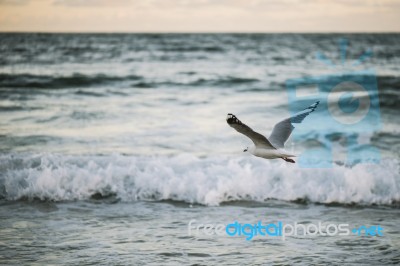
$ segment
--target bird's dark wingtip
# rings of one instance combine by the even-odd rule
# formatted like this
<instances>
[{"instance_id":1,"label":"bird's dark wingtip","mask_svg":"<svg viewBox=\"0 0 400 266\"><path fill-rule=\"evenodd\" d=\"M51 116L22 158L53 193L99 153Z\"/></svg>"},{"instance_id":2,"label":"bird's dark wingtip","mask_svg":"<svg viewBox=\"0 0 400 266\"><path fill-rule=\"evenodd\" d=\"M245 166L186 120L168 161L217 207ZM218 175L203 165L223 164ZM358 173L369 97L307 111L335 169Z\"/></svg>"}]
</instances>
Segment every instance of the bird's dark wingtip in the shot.
<instances>
[{"instance_id":1,"label":"bird's dark wingtip","mask_svg":"<svg viewBox=\"0 0 400 266\"><path fill-rule=\"evenodd\" d=\"M232 115L234 114L228 113L226 119L226 120L228 123L229 124L231 120L236 116Z\"/></svg>"},{"instance_id":2,"label":"bird's dark wingtip","mask_svg":"<svg viewBox=\"0 0 400 266\"><path fill-rule=\"evenodd\" d=\"M320 102L320 100L319 100L315 102L304 110L310 109L312 113L314 110L315 112L315 110L319 104Z\"/></svg>"},{"instance_id":3,"label":"bird's dark wingtip","mask_svg":"<svg viewBox=\"0 0 400 266\"><path fill-rule=\"evenodd\" d=\"M230 113L229 112L226 118L226 120L229 125L234 124L242 125L240 124L242 124L240 120L234 115Z\"/></svg>"}]
</instances>

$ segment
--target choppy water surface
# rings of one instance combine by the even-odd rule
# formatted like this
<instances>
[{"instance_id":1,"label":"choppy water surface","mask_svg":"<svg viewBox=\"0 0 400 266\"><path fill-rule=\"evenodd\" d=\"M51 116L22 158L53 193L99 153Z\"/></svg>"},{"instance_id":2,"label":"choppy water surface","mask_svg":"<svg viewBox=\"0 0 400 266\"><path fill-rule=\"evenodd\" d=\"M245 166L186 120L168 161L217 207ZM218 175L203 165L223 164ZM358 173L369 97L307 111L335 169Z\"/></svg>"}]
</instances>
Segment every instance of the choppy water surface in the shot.
<instances>
[{"instance_id":1,"label":"choppy water surface","mask_svg":"<svg viewBox=\"0 0 400 266\"><path fill-rule=\"evenodd\" d=\"M398 34L364 35L218 34L149 35L131 34L1 34L0 56L0 260L7 264L16 264L20 262L44 264L177 264L249 264L340 263L384 265L400 263L399 212L400 192L399 149L400 51ZM279 119L289 114L285 82L293 78L324 75L340 72L362 71L373 68L377 76L382 124L381 129L371 133L365 141L379 148L382 158L380 164L361 164L347 165L336 159L334 169L304 169L278 161L269 161L249 156L241 151L251 142L230 128L224 120L230 111L256 130L268 133ZM384 236L293 237L285 240L258 237L248 242L242 237L214 236L188 236L187 223L193 219L202 222L227 224L236 220L241 222L276 221L311 223L319 221L360 225L380 225L384 227ZM342 67L337 43L342 36L349 40L347 55L348 62L356 61L368 48L374 55L358 65ZM315 58L316 51L321 51L338 66L334 69ZM321 145L329 145L331 136L313 131L313 138ZM290 147L300 151L316 144L305 141L291 142ZM323 118L327 114L315 112L308 125Z\"/></svg>"}]
</instances>

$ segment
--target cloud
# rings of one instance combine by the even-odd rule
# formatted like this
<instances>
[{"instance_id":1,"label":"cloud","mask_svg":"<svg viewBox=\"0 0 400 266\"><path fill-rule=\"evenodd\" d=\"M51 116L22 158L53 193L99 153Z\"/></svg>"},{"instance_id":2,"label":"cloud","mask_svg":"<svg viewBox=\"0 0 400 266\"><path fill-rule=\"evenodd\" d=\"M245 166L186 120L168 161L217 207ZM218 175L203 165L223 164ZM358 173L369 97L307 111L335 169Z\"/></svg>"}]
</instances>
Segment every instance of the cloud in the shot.
<instances>
[{"instance_id":1,"label":"cloud","mask_svg":"<svg viewBox=\"0 0 400 266\"><path fill-rule=\"evenodd\" d=\"M129 0L112 0L114 1L106 0L54 0L52 4L62 6L79 7L83 7L104 6L114 6L129 5L133 3L135 1Z\"/></svg>"},{"instance_id":2,"label":"cloud","mask_svg":"<svg viewBox=\"0 0 400 266\"><path fill-rule=\"evenodd\" d=\"M400 8L400 0L305 0L111 0L51 0L54 6L63 6L72 8L89 7L98 8L107 7L116 8L120 7L133 8L137 10L147 10L151 11L158 10L166 12L179 10L184 11L190 11L196 13L206 10L208 12L213 12L213 9L224 9L228 12L231 10L236 10L236 12L244 12L248 13L252 12L259 13L283 12L298 13L306 12L310 10L321 13L330 13L338 11L347 13L372 12L376 9L391 11L390 9L396 9ZM30 0L0 0L1 1L11 2L16 1L26 2Z\"/></svg>"},{"instance_id":3,"label":"cloud","mask_svg":"<svg viewBox=\"0 0 400 266\"><path fill-rule=\"evenodd\" d=\"M31 1L29 0L0 0L0 5L24 5L29 3Z\"/></svg>"}]
</instances>

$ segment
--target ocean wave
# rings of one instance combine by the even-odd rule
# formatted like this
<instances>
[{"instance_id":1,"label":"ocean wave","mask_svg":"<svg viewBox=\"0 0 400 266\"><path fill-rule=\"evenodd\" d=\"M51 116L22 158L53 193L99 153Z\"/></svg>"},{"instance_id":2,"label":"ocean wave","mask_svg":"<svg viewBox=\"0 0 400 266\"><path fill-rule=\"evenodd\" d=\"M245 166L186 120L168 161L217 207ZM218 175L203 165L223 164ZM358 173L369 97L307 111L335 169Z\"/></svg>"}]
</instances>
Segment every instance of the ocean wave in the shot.
<instances>
[{"instance_id":1,"label":"ocean wave","mask_svg":"<svg viewBox=\"0 0 400 266\"><path fill-rule=\"evenodd\" d=\"M250 84L256 83L260 81L260 80L253 78L236 77L232 76L225 76L227 77L209 78L211 79L201 78L197 79L193 81L185 82L163 81L156 82L148 81L139 81L132 84L132 87L137 88L147 88L170 87L179 87L183 86L187 87L232 87Z\"/></svg>"},{"instance_id":2,"label":"ocean wave","mask_svg":"<svg viewBox=\"0 0 400 266\"><path fill-rule=\"evenodd\" d=\"M168 52L180 52L178 53L187 52L223 52L226 50L221 46L213 46L209 45L199 46L187 46L184 44L180 44L182 45L167 45L164 47L159 47L160 52L161 51Z\"/></svg>"},{"instance_id":3,"label":"ocean wave","mask_svg":"<svg viewBox=\"0 0 400 266\"><path fill-rule=\"evenodd\" d=\"M163 156L124 156L117 154L105 156L71 156L52 154L44 154L28 155L17 154L13 155L0 155L0 198L10 200L33 199L57 201L90 200L110 197L125 202L141 200L162 200L183 201L188 203L214 206L229 202L246 201L262 202L271 199L329 204L384 205L398 206L400 199L400 166L398 161L392 160L383 161L379 164L361 164L351 167L339 166L329 169L301 169L296 165L288 165L282 162L257 159L246 157L239 158L224 156L201 158L188 154L169 157Z\"/></svg>"},{"instance_id":4,"label":"ocean wave","mask_svg":"<svg viewBox=\"0 0 400 266\"><path fill-rule=\"evenodd\" d=\"M378 79L379 96L380 100L380 106L383 108L392 109L396 109L397 111L400 106L400 77L394 76L379 76Z\"/></svg>"},{"instance_id":5,"label":"ocean wave","mask_svg":"<svg viewBox=\"0 0 400 266\"><path fill-rule=\"evenodd\" d=\"M142 77L134 75L122 76L110 76L102 74L92 75L87 75L76 73L70 76L56 76L44 75L22 74L0 74L0 87L11 88L41 88L45 89L58 88L81 87L87 87L115 82L129 81L136 80L140 80Z\"/></svg>"},{"instance_id":6,"label":"ocean wave","mask_svg":"<svg viewBox=\"0 0 400 266\"><path fill-rule=\"evenodd\" d=\"M15 111L22 111L24 110L29 111L36 110L40 110L43 108L39 107L29 107L21 105L0 105L0 111L8 112Z\"/></svg>"},{"instance_id":7,"label":"ocean wave","mask_svg":"<svg viewBox=\"0 0 400 266\"><path fill-rule=\"evenodd\" d=\"M102 74L90 75L76 73L70 76L56 76L44 75L22 74L0 74L0 87L7 88L33 88L48 89L71 88L81 88L90 87L98 85L108 84L122 82L133 82L131 87L138 88L155 88L169 86L187 86L200 87L205 86L222 87L251 84L259 81L258 79L241 77L230 76L218 77L209 79L199 78L189 82L169 81L157 81L147 80L140 76L135 75L119 76L111 76ZM98 94L97 94L91 96L103 96ZM82 90L77 93L82 95Z\"/></svg>"},{"instance_id":8,"label":"ocean wave","mask_svg":"<svg viewBox=\"0 0 400 266\"><path fill-rule=\"evenodd\" d=\"M259 82L259 80L254 78L246 78L242 77L226 76L228 77L223 77L216 79L199 79L196 81L190 84L190 85L197 86L225 86L238 85Z\"/></svg>"}]
</instances>

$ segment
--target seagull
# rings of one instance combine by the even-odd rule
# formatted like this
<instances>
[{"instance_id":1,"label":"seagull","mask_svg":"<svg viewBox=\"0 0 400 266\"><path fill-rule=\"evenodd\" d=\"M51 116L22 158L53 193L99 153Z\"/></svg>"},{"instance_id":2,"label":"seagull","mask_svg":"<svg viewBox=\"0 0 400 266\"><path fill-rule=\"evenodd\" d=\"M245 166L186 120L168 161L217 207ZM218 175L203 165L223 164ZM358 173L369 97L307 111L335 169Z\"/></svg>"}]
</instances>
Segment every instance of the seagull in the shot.
<instances>
[{"instance_id":1,"label":"seagull","mask_svg":"<svg viewBox=\"0 0 400 266\"><path fill-rule=\"evenodd\" d=\"M288 118L281 121L275 125L269 138L267 138L261 134L252 130L250 127L243 123L234 115L230 113L227 116L226 120L229 125L237 131L251 139L254 145L246 148L243 152L249 152L255 156L267 159L272 159L281 158L287 162L294 163L296 162L289 157L295 157L297 156L284 150L284 145L294 128L293 123L301 123L304 119L306 117L316 109L320 101L317 101L305 109Z\"/></svg>"}]
</instances>

